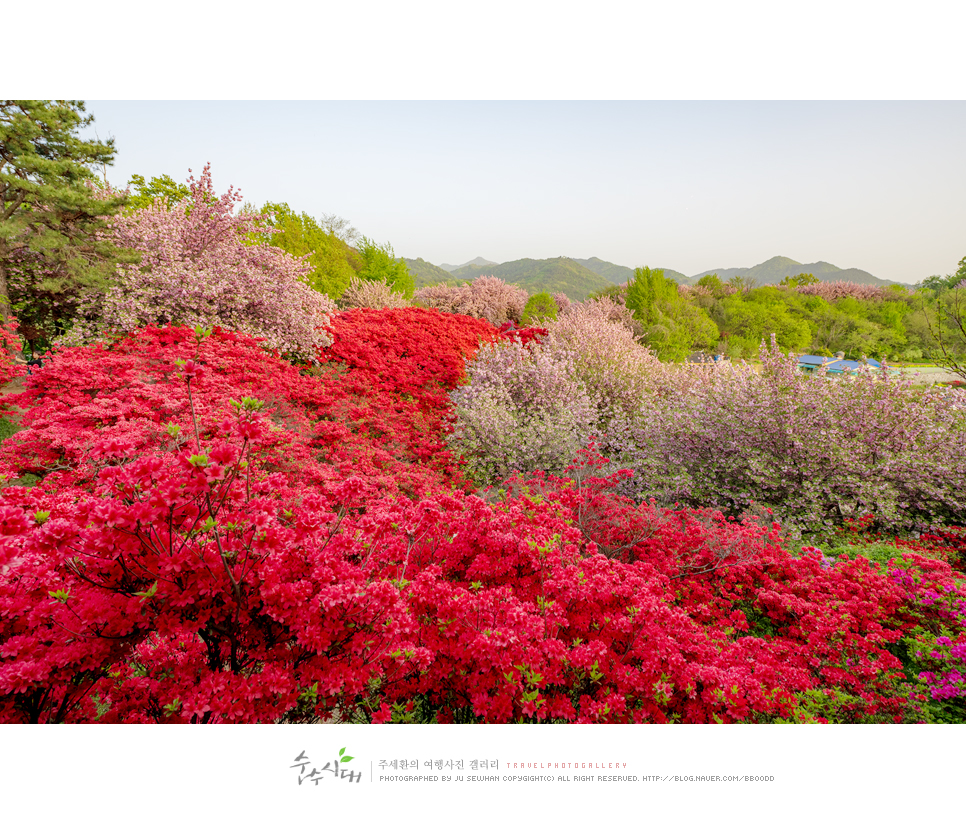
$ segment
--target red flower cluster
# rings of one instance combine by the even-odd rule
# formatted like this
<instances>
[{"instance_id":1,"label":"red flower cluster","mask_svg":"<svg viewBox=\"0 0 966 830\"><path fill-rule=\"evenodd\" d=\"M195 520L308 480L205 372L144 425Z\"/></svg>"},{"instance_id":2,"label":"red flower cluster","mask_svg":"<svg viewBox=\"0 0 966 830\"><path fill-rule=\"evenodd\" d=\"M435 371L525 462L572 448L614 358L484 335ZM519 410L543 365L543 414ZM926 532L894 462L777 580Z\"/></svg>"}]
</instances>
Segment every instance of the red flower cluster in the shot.
<instances>
[{"instance_id":1,"label":"red flower cluster","mask_svg":"<svg viewBox=\"0 0 966 830\"><path fill-rule=\"evenodd\" d=\"M0 321L0 386L5 386L15 377L25 374L23 367L16 364L14 358L21 348L19 338L16 333L17 321L12 318L6 322ZM7 407L6 401L0 407L0 412L5 411Z\"/></svg>"},{"instance_id":2,"label":"red flower cluster","mask_svg":"<svg viewBox=\"0 0 966 830\"><path fill-rule=\"evenodd\" d=\"M0 722L257 722L341 720L680 722L799 720L918 721L926 687L905 671L895 644L924 620L934 587L949 583L949 567L913 554L899 578L860 558L829 567L817 554L796 559L783 549L779 527L727 520L718 512L639 505L614 493L621 474L601 476L605 461L589 449L564 479L546 475L510 482L502 495L465 493L454 462L442 448L448 392L462 377L464 360L497 330L480 321L419 309L356 310L333 316L333 341L318 367L296 369L261 349L253 339L217 330L147 329L111 345L64 350L27 381L25 430L0 445L0 462L8 476L41 475L35 487L7 485L0 495ZM944 616L944 625L958 637L960 622Z\"/></svg>"}]
</instances>

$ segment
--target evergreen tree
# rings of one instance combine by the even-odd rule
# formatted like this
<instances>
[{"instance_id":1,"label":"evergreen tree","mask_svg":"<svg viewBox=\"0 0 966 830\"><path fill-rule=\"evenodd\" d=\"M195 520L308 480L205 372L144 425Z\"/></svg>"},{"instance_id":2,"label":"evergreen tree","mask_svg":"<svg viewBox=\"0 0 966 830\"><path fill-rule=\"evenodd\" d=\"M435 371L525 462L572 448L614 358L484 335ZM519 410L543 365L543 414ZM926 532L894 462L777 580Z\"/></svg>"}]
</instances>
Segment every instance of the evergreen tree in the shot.
<instances>
[{"instance_id":1,"label":"evergreen tree","mask_svg":"<svg viewBox=\"0 0 966 830\"><path fill-rule=\"evenodd\" d=\"M82 101L0 100L0 315L8 320L14 310L21 321L21 332L33 344L51 339L66 328L84 292L103 288L119 257L118 249L100 236L105 217L117 212L127 197L97 188L96 169L111 163L115 154L113 138L103 141L80 138L79 131L93 122Z\"/></svg>"}]
</instances>

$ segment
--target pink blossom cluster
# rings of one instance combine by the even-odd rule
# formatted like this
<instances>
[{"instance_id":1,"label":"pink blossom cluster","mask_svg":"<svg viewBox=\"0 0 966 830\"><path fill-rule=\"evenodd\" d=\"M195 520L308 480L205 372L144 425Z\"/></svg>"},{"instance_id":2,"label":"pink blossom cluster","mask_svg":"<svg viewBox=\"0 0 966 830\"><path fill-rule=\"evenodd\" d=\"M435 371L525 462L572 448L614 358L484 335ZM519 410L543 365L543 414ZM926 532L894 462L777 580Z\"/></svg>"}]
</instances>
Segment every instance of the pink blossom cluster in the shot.
<instances>
[{"instance_id":1,"label":"pink blossom cluster","mask_svg":"<svg viewBox=\"0 0 966 830\"><path fill-rule=\"evenodd\" d=\"M966 411L956 399L935 390L913 388L908 381L869 371L841 380L800 372L794 359L781 353L774 344L762 349L762 372L739 365L661 367L666 384L654 386L645 404L634 415L615 415L602 442L616 465L635 470L635 477L623 489L637 498L717 507L734 516L754 504L771 507L788 527L821 534L849 518L872 512L884 527L912 529L921 525L966 519Z\"/></svg>"},{"instance_id":2,"label":"pink blossom cluster","mask_svg":"<svg viewBox=\"0 0 966 830\"><path fill-rule=\"evenodd\" d=\"M339 307L343 309L360 308L380 309L387 308L407 308L410 304L402 294L392 291L389 285L379 280L365 280L352 276L346 289L338 300Z\"/></svg>"},{"instance_id":3,"label":"pink blossom cluster","mask_svg":"<svg viewBox=\"0 0 966 830\"><path fill-rule=\"evenodd\" d=\"M215 194L208 164L199 178L189 177L190 198L169 206L161 197L148 207L112 218L110 234L117 245L140 252L140 265L119 265L116 278L104 296L92 296L80 305L80 320L62 341L71 345L90 341L107 332L129 332L145 325L220 326L264 339L266 346L287 353L308 355L331 342L325 327L334 305L326 296L309 288L304 279L311 269L305 261L273 246L255 241L259 236L275 232L260 215L233 212L242 195L232 188L220 197Z\"/></svg>"},{"instance_id":4,"label":"pink blossom cluster","mask_svg":"<svg viewBox=\"0 0 966 830\"><path fill-rule=\"evenodd\" d=\"M595 402L578 379L571 352L508 339L484 345L467 367L467 382L450 393L455 419L449 442L451 449L462 456L468 473L479 484L503 479L517 471L544 470L562 472L584 445L594 426L596 411Z\"/></svg>"},{"instance_id":5,"label":"pink blossom cluster","mask_svg":"<svg viewBox=\"0 0 966 830\"><path fill-rule=\"evenodd\" d=\"M415 302L423 306L454 314L459 314L486 320L498 327L509 321L519 322L529 297L525 290L493 276L479 276L468 285L454 286L437 285L417 289L413 298Z\"/></svg>"},{"instance_id":6,"label":"pink blossom cluster","mask_svg":"<svg viewBox=\"0 0 966 830\"><path fill-rule=\"evenodd\" d=\"M895 299L895 295L890 293L886 287L860 284L852 282L838 280L840 281L822 281L809 285L797 286L793 289L800 294L820 297L830 302L847 297L859 300L876 300Z\"/></svg>"}]
</instances>

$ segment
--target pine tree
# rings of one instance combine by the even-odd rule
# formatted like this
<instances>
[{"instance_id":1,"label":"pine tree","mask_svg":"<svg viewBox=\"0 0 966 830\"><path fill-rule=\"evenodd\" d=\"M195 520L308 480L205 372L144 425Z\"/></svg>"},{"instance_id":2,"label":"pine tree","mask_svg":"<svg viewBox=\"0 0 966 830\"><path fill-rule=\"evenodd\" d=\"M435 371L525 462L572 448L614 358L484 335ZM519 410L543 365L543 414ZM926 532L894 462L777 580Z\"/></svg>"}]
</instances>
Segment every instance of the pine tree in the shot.
<instances>
[{"instance_id":1,"label":"pine tree","mask_svg":"<svg viewBox=\"0 0 966 830\"><path fill-rule=\"evenodd\" d=\"M49 341L69 323L69 318L85 292L104 286L119 257L119 251L99 233L105 228L104 218L114 213L125 203L125 195L102 190L97 186L96 172L114 160L114 139L104 141L81 138L78 133L93 122L82 101L0 100L0 316L9 320L13 309L21 321L21 332L30 340Z\"/></svg>"}]
</instances>

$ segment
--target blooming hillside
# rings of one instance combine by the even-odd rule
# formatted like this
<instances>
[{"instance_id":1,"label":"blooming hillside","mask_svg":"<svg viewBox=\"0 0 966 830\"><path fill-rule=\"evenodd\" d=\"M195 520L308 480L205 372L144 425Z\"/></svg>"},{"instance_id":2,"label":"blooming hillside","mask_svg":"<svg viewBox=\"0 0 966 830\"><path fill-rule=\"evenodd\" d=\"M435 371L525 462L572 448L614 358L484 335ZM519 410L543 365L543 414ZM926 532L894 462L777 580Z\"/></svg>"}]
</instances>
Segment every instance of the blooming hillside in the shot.
<instances>
[{"instance_id":1,"label":"blooming hillside","mask_svg":"<svg viewBox=\"0 0 966 830\"><path fill-rule=\"evenodd\" d=\"M542 331L500 331L487 321L418 307L331 313L328 345L295 366L249 336L216 328L146 327L109 343L65 348L25 382L23 429L0 446L0 720L7 722L616 722L894 722L962 719L965 592L960 571L963 540L952 530L869 557L788 546L783 528L765 510L725 514L708 506L647 503L634 498L647 442L635 444L637 469L621 470L600 453L612 421L633 416L635 395L651 409L706 388L722 399L706 366L694 377L655 382L665 370L596 311ZM550 397L557 403L539 410L552 437L556 418L570 418L574 452L543 471L532 414ZM481 401L518 425L520 439L514 447L473 438L465 417ZM941 470L931 479L930 506L957 503ZM597 328L625 357L607 362ZM571 407L545 379L565 377ZM952 435L960 427L953 414L931 425ZM478 489L482 475L499 477L496 489Z\"/></svg>"}]
</instances>

